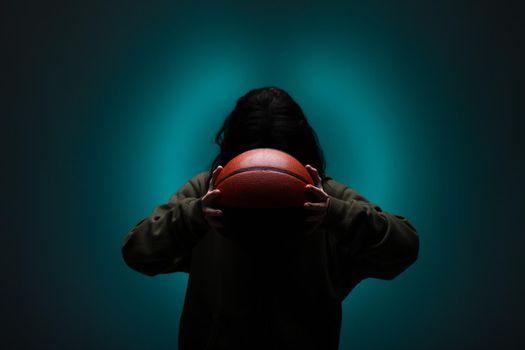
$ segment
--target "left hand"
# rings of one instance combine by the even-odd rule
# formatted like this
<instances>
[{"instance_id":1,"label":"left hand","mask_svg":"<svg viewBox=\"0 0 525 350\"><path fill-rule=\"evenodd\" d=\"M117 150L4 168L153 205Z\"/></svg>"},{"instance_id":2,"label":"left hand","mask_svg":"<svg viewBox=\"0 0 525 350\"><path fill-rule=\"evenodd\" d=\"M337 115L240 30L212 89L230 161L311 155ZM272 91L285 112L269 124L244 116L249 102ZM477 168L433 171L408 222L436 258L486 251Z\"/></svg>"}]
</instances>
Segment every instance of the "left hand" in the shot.
<instances>
[{"instance_id":1,"label":"left hand","mask_svg":"<svg viewBox=\"0 0 525 350\"><path fill-rule=\"evenodd\" d=\"M322 184L322 180L318 172L315 168L308 164L305 167L309 173L314 181L315 186L309 185L309 183L306 187L314 201L310 202L305 202L303 206L306 210L311 211L311 213L305 220L306 222L313 223L314 225L313 229L317 227L323 220L326 214L330 199L329 195L323 190Z\"/></svg>"}]
</instances>

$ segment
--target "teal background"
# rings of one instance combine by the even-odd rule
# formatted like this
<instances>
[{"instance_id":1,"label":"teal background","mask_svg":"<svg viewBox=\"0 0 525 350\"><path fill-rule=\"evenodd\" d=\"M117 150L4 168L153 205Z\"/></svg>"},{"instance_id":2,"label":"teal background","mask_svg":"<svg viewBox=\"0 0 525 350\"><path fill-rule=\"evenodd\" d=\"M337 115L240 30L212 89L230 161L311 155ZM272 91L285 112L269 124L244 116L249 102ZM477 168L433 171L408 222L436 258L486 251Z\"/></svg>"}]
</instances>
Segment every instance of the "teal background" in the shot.
<instances>
[{"instance_id":1,"label":"teal background","mask_svg":"<svg viewBox=\"0 0 525 350\"><path fill-rule=\"evenodd\" d=\"M207 170L218 149L212 139L238 97L254 87L274 85L287 90L301 105L319 138L327 159L327 174L351 187L388 212L406 216L419 231L421 248L418 261L393 281L370 279L363 281L344 302L340 349L523 349L523 228L523 134L522 13L513 3L405 1L334 2L328 1L270 1L243 2L101 1L10 2L2 5L4 82L2 130L3 168L3 284L1 348L6 349L177 349L179 319L188 275L181 273L148 277L126 267L119 252L126 233L198 172Z\"/></svg>"}]
</instances>

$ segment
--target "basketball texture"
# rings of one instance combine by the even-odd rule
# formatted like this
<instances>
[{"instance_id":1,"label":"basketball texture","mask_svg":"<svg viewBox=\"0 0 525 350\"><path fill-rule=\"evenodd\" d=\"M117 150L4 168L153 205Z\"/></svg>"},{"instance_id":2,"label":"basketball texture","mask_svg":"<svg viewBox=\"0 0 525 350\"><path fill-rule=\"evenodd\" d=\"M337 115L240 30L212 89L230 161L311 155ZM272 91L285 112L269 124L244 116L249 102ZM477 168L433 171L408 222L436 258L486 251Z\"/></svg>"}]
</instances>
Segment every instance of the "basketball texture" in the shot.
<instances>
[{"instance_id":1,"label":"basketball texture","mask_svg":"<svg viewBox=\"0 0 525 350\"><path fill-rule=\"evenodd\" d=\"M312 178L302 163L286 152L270 148L258 148L249 150L240 154L228 162L215 180L214 187L222 191L218 203L219 207L230 208L302 208L303 204L308 201L306 186L308 184L314 185Z\"/></svg>"}]
</instances>

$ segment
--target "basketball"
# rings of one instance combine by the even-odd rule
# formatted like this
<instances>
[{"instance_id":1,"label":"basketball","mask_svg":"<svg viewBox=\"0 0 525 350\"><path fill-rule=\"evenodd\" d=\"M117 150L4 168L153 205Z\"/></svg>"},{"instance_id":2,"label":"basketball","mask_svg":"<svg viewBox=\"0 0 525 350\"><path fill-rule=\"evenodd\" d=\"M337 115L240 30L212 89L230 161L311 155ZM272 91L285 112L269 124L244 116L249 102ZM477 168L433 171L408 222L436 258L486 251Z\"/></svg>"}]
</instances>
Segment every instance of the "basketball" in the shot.
<instances>
[{"instance_id":1,"label":"basketball","mask_svg":"<svg viewBox=\"0 0 525 350\"><path fill-rule=\"evenodd\" d=\"M218 201L218 206L224 208L265 208L269 209L284 208L302 208L304 203L308 201L306 186L308 184L314 185L312 178L302 163L286 152L270 148L257 148L249 150L238 155L227 163L215 180L214 188L221 190L221 196Z\"/></svg>"}]
</instances>

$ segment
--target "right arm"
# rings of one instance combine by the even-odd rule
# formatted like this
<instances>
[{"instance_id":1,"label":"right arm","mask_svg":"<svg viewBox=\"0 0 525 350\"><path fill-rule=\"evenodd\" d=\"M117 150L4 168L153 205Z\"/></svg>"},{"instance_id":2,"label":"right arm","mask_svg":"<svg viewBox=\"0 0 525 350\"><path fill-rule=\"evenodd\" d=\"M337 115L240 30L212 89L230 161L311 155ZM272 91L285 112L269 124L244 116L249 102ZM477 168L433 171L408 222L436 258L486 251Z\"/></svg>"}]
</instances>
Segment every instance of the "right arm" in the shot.
<instances>
[{"instance_id":1,"label":"right arm","mask_svg":"<svg viewBox=\"0 0 525 350\"><path fill-rule=\"evenodd\" d=\"M190 261L192 249L208 230L209 226L203 214L202 207L202 197L207 193L207 173L200 173L192 178L170 198L168 202L155 208L152 214L138 222L135 226L125 237L122 248L122 255L125 262L129 267L148 276L179 271L190 272Z\"/></svg>"}]
</instances>

